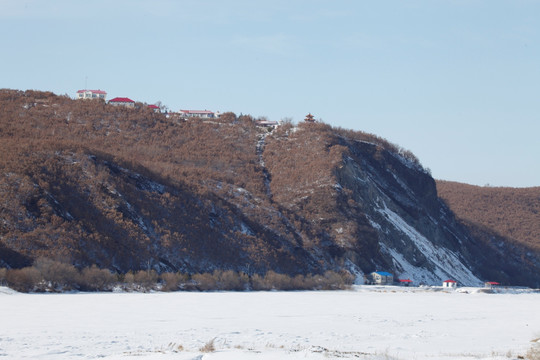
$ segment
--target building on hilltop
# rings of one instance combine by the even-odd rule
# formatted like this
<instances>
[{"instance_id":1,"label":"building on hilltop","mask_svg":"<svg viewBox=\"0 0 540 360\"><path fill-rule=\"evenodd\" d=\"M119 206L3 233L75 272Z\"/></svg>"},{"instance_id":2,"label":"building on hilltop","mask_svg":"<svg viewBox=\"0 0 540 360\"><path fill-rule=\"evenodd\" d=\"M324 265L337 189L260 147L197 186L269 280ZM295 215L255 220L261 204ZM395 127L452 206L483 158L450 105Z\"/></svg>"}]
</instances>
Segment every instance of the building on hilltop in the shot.
<instances>
[{"instance_id":1,"label":"building on hilltop","mask_svg":"<svg viewBox=\"0 0 540 360\"><path fill-rule=\"evenodd\" d=\"M109 100L108 104L110 104L116 106L124 106L132 108L136 107L135 106L135 101L132 100L126 97L116 97L116 98Z\"/></svg>"},{"instance_id":2,"label":"building on hilltop","mask_svg":"<svg viewBox=\"0 0 540 360\"><path fill-rule=\"evenodd\" d=\"M101 90L89 90L83 89L85 90L78 90L77 93L77 99L101 99L105 100L106 98L107 93L105 91Z\"/></svg>"},{"instance_id":3,"label":"building on hilltop","mask_svg":"<svg viewBox=\"0 0 540 360\"><path fill-rule=\"evenodd\" d=\"M313 123L314 122L315 122L314 116L310 113L307 114L304 120L304 121Z\"/></svg>"},{"instance_id":4,"label":"building on hilltop","mask_svg":"<svg viewBox=\"0 0 540 360\"><path fill-rule=\"evenodd\" d=\"M155 112L160 112L160 107L156 105L150 104L152 105L147 105L147 107Z\"/></svg>"},{"instance_id":5,"label":"building on hilltop","mask_svg":"<svg viewBox=\"0 0 540 360\"><path fill-rule=\"evenodd\" d=\"M206 119L215 117L215 113L211 111L205 110L180 110L179 113L181 117L186 118L204 118Z\"/></svg>"},{"instance_id":6,"label":"building on hilltop","mask_svg":"<svg viewBox=\"0 0 540 360\"><path fill-rule=\"evenodd\" d=\"M259 119L261 120L255 120L255 125L262 127L270 128L274 129L278 127L279 126L279 122L277 121L263 120Z\"/></svg>"}]
</instances>

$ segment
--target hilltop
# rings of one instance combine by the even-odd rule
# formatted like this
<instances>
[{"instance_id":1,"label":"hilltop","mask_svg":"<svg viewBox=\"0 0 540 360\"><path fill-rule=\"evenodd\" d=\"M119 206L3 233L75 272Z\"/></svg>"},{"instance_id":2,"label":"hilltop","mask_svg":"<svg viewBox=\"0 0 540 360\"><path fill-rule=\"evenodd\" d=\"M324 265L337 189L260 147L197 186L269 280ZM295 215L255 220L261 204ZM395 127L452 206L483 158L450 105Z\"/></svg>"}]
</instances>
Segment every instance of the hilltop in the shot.
<instances>
[{"instance_id":1,"label":"hilltop","mask_svg":"<svg viewBox=\"0 0 540 360\"><path fill-rule=\"evenodd\" d=\"M486 229L466 227L438 196L436 182L411 153L374 135L332 127L323 123L284 124L273 131L258 126L252 117L227 113L212 121L170 119L143 106L131 108L116 107L99 100L85 101L45 92L0 90L0 195L3 200L0 210L0 266L17 267L27 266L40 257L55 258L81 267L93 264L119 272L151 268L159 271L203 272L218 269L262 274L270 270L293 275L345 269L358 275L382 268L419 283L438 284L442 278L454 278L464 285L477 285L486 279L507 283L539 286L540 252L529 244L509 243L495 244L485 239Z\"/></svg>"}]
</instances>

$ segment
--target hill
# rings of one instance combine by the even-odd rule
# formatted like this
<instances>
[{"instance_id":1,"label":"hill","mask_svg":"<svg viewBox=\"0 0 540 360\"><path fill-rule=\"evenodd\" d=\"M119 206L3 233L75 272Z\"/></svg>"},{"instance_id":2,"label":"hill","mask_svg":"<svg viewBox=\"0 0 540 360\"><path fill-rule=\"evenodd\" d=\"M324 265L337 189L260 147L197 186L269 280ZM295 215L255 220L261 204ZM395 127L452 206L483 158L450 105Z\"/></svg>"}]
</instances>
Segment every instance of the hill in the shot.
<instances>
[{"instance_id":1,"label":"hill","mask_svg":"<svg viewBox=\"0 0 540 360\"><path fill-rule=\"evenodd\" d=\"M496 246L458 221L445 203L438 198L436 182L411 153L373 135L336 128L320 123L285 124L273 131L257 127L251 117L226 113L220 119L183 121L170 119L139 104L133 109L112 106L100 101L81 101L44 92L0 90L0 195L3 200L0 210L0 266L22 267L41 257L60 259L81 267L93 264L120 272L151 268L161 271L205 272L220 269L262 274L269 270L294 275L345 269L359 275L382 268L419 283L438 284L441 279L451 277L466 285L478 285L484 279L534 286L540 284L540 257L538 251L513 243Z\"/></svg>"},{"instance_id":2,"label":"hill","mask_svg":"<svg viewBox=\"0 0 540 360\"><path fill-rule=\"evenodd\" d=\"M460 220L472 227L476 226L491 230L508 241L530 247L540 252L540 187L524 188L492 187L483 187L447 181L437 181L437 189L441 198L445 201Z\"/></svg>"}]
</instances>

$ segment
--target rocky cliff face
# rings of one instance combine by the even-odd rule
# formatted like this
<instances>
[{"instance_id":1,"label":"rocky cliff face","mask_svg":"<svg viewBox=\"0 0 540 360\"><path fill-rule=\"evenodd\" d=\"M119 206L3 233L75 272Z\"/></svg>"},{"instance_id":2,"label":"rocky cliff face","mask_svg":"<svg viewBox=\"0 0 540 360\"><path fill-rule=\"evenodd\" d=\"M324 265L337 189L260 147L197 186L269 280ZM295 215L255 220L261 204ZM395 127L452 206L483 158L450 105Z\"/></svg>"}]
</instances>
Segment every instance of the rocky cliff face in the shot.
<instances>
[{"instance_id":1,"label":"rocky cliff face","mask_svg":"<svg viewBox=\"0 0 540 360\"><path fill-rule=\"evenodd\" d=\"M353 271L368 272L376 269L390 271L400 278L410 278L417 284L440 284L443 279L453 278L463 285L480 285L484 280L494 278L504 283L534 284L538 284L539 256L532 250L498 241L480 229L473 230L457 221L453 213L438 196L435 182L413 157L375 138L371 139L365 134L353 134L334 129L325 131L324 127L304 124L280 142L293 142L281 147L281 153L274 151L271 156L282 160L269 171L280 185L274 187L274 197L283 206L303 215L320 240L315 246L323 252L338 254L339 263ZM280 168L292 161L303 176L289 183L280 178ZM309 164L313 157L326 164L326 169L333 169L331 174ZM506 252L506 259L501 259L502 252ZM334 258L328 262L336 263Z\"/></svg>"},{"instance_id":2,"label":"rocky cliff face","mask_svg":"<svg viewBox=\"0 0 540 360\"><path fill-rule=\"evenodd\" d=\"M385 151L376 157L377 145L364 142L358 142L349 147L351 154L344 159L344 166L337 172L342 186L352 190L352 197L360 206L372 227L377 231L380 249L391 270L402 278L409 278L416 283L437 284L447 278L452 278L465 285L479 285L481 274L475 272L466 256L467 250L467 242L471 241L466 233L454 220L452 214L438 199L434 180L422 168L398 155Z\"/></svg>"},{"instance_id":3,"label":"rocky cliff face","mask_svg":"<svg viewBox=\"0 0 540 360\"><path fill-rule=\"evenodd\" d=\"M238 118L231 114L212 122L178 122L142 109L119 109L100 103L82 102L40 93L5 92L1 94L0 132L3 157L0 162L0 266L17 267L28 265L38 257L59 258L80 266L95 264L121 272L150 268L160 271L207 272L216 269L231 269L252 274L272 270L293 275L346 269L359 276L377 270L393 272L396 278L411 278L415 283L438 284L447 278L453 278L463 285L479 285L484 279L519 285L539 286L540 280L540 255L533 250L511 244L485 229L464 227L438 196L435 182L411 154L373 135L333 128L324 124L301 124L297 127L287 124L272 132L256 127L249 117Z\"/></svg>"}]
</instances>

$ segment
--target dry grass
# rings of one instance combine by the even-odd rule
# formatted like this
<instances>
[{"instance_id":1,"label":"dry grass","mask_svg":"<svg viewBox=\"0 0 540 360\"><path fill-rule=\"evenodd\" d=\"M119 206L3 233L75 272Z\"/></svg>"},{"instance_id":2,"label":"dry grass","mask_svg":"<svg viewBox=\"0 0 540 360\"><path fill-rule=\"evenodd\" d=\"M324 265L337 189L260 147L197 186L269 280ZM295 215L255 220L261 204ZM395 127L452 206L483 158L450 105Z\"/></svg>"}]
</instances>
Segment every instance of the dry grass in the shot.
<instances>
[{"instance_id":1,"label":"dry grass","mask_svg":"<svg viewBox=\"0 0 540 360\"><path fill-rule=\"evenodd\" d=\"M536 342L534 346L530 349L528 351L525 356L525 359L530 360L540 360L540 346L538 342ZM540 339L537 339L537 341L540 340Z\"/></svg>"},{"instance_id":2,"label":"dry grass","mask_svg":"<svg viewBox=\"0 0 540 360\"><path fill-rule=\"evenodd\" d=\"M200 348L199 349L200 352L207 353L211 353L216 351L215 344L215 338L214 338L210 340Z\"/></svg>"}]
</instances>

